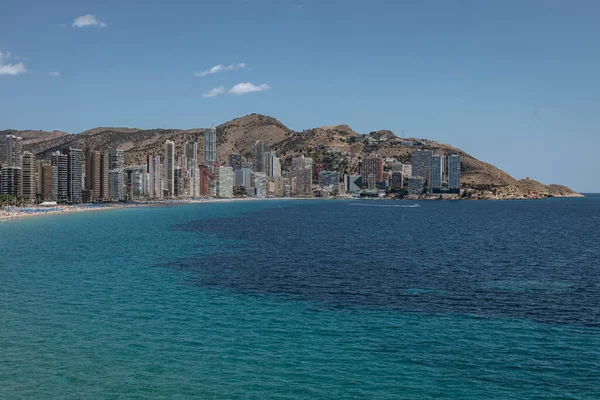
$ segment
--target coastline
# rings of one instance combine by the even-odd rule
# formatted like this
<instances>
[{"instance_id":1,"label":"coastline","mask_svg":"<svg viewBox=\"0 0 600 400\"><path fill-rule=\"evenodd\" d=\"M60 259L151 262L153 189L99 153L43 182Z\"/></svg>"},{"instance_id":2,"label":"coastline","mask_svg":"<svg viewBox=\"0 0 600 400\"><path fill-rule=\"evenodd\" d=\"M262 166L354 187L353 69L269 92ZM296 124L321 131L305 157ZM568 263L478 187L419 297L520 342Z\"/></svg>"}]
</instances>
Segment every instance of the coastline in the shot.
<instances>
[{"instance_id":1,"label":"coastline","mask_svg":"<svg viewBox=\"0 0 600 400\"><path fill-rule=\"evenodd\" d=\"M253 201L274 200L284 200L282 198L211 198L209 199L197 199L164 201L151 201L124 203L90 204L72 205L59 205L52 207L39 207L35 206L27 207L13 207L7 210L0 210L0 222L49 215L66 214L112 210L127 208L167 206L176 205L215 203L222 202Z\"/></svg>"},{"instance_id":2,"label":"coastline","mask_svg":"<svg viewBox=\"0 0 600 400\"><path fill-rule=\"evenodd\" d=\"M286 200L326 200L330 199L339 200L363 200L352 198L325 198L321 197L303 198L277 198L270 197L266 198L217 198L174 200L150 201L146 201L123 203L89 204L71 205L59 205L51 207L41 207L37 206L25 207L12 207L0 210L0 223L3 222L47 215L68 214L84 212L90 212L112 210L127 208L169 206L173 205L196 204L223 203L245 201ZM479 201L534 200L542 200L552 198L562 199L573 198L585 198L585 195L577 194L579 195L559 195L544 197L507 197L497 198L491 197L487 198L483 197L475 198L449 198L440 200L458 201L462 200L473 201ZM440 201L438 197L409 197L403 199L406 201ZM391 199L380 199L383 200L393 200Z\"/></svg>"}]
</instances>

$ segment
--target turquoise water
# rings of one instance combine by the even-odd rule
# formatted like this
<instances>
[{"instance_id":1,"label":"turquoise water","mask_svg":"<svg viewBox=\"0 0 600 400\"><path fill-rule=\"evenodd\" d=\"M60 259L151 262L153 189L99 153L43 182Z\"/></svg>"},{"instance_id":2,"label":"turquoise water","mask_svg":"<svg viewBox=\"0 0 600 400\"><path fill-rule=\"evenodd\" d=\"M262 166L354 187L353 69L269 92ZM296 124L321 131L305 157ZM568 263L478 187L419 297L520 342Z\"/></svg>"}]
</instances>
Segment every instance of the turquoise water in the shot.
<instances>
[{"instance_id":1,"label":"turquoise water","mask_svg":"<svg viewBox=\"0 0 600 400\"><path fill-rule=\"evenodd\" d=\"M420 209L351 207L348 202L274 201L150 207L33 218L0 224L0 398L9 398L403 398L600 398L600 326L598 322L598 251L584 241L599 239L584 223L577 229L589 239L560 237L570 271L548 275L549 265L535 266L549 255L543 240L522 250L507 237L501 245L527 267L522 277L507 265L496 275L492 266L481 276L466 275L459 280L470 284L459 290L442 263L437 267L416 263L429 253L407 262L406 253L420 244L419 233L411 229L411 246L397 246L398 237L379 237L373 253L360 247L365 223L412 226L412 219L441 218L445 224L459 224L473 217L513 213L539 235L536 213L545 212L559 224L568 224L573 215L560 219L563 208L577 214L584 206L586 219L598 218L598 199L579 201L489 203L485 202L423 203ZM472 269L482 270L494 248L486 247L476 254L482 262ZM385 281L398 280L393 286L366 279L370 276L386 276ZM388 271L396 258L406 272ZM377 291L387 293L385 298L365 295ZM579 306L563 309L558 306L566 301ZM546 297L557 310L544 309ZM366 276L353 276L355 264ZM465 303L458 295L479 299ZM306 247L295 246L305 236ZM308 268L317 264L320 276ZM364 282L354 289L351 282ZM503 299L501 304L486 298Z\"/></svg>"}]
</instances>

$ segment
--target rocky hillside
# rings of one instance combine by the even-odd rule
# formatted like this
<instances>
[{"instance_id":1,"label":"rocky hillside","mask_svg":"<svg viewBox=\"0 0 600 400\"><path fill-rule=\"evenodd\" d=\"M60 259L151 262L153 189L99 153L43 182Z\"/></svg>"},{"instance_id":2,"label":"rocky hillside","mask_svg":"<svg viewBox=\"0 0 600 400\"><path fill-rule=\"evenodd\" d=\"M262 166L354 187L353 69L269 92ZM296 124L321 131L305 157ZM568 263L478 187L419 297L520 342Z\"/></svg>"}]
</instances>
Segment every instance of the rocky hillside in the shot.
<instances>
[{"instance_id":1,"label":"rocky hillside","mask_svg":"<svg viewBox=\"0 0 600 400\"><path fill-rule=\"evenodd\" d=\"M218 161L225 163L229 154L238 153L249 155L252 144L259 139L270 145L281 156L283 169L289 169L292 157L302 154L313 157L316 162L326 164L327 168L344 172L357 172L363 157L376 152L386 158L394 158L401 162L410 162L411 152L416 148L431 149L437 154L459 154L462 158L462 183L473 197L486 198L535 198L553 196L578 196L578 194L563 186L542 184L531 179L517 180L498 168L479 160L452 146L431 141L414 139L400 139L390 131L385 130L375 131L368 134L359 134L346 125L320 127L300 132L293 131L274 118L257 114L251 114L217 126L217 153ZM127 164L143 164L148 151L164 157L164 142L168 139L175 142L177 150L181 151L183 144L191 138L199 143L199 158L203 159L203 129L150 129L99 127L77 134L67 134L63 132L25 131L0 131L0 163L5 160L5 135L14 134L23 137L25 150L33 151L41 159L49 158L50 153L68 146L84 149L94 149L119 148L127 151ZM412 148L408 142L415 142Z\"/></svg>"}]
</instances>

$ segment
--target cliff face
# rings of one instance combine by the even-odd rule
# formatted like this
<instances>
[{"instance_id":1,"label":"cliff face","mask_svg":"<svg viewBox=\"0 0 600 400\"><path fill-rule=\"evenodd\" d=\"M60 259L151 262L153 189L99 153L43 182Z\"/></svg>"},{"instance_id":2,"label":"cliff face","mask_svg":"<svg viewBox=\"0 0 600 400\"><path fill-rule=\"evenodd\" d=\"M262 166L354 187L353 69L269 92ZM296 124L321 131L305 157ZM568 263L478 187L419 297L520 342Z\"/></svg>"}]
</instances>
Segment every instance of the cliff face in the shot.
<instances>
[{"instance_id":1,"label":"cliff face","mask_svg":"<svg viewBox=\"0 0 600 400\"><path fill-rule=\"evenodd\" d=\"M460 154L462 161L462 182L469 195L478 198L503 199L510 198L575 197L580 195L563 186L555 185L547 186L530 179L516 180L505 172L487 163L481 161L450 145L426 141L412 148L409 143L415 139L399 139L391 131L381 130L362 135L354 131L347 125L325 126L296 133L274 118L257 114L251 114L225 123L217 127L217 160L225 164L230 153L249 155L253 142L262 140L271 146L281 158L283 170L289 169L292 157L302 154L313 157L315 162L326 164L327 168L344 172L356 172L363 158L375 152L386 158L396 158L399 162L410 163L412 151L416 148L424 148L441 155ZM32 151L41 159L49 158L50 153L68 146L84 149L98 149L119 148L127 151L127 164L143 164L148 152L164 157L164 142L168 139L174 141L179 152L186 141L193 140L198 141L199 159L203 160L203 129L150 129L98 127L78 134L67 134L63 132L27 131L0 131L0 163L5 159L5 135L12 134L23 137L24 150Z\"/></svg>"}]
</instances>

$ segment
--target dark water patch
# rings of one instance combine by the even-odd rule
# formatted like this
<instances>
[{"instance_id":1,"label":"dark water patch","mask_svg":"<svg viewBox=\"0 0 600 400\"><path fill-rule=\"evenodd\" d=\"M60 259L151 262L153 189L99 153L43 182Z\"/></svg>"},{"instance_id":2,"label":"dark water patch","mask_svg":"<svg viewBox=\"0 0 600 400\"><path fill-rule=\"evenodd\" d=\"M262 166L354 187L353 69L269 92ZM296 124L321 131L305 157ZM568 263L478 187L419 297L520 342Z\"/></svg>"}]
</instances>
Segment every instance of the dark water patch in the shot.
<instances>
[{"instance_id":1,"label":"dark water patch","mask_svg":"<svg viewBox=\"0 0 600 400\"><path fill-rule=\"evenodd\" d=\"M389 207L358 207L346 202L326 202L290 208L272 208L216 220L205 219L177 226L177 229L213 235L223 241L211 244L219 251L209 250L197 257L175 261L170 265L193 272L193 283L202 287L222 288L240 293L286 295L301 300L323 302L335 307L383 307L404 311L526 318L545 323L576 324L600 327L600 230L595 223L600 213L597 203L564 201L496 203L487 202L425 203L419 208Z\"/></svg>"}]
</instances>

